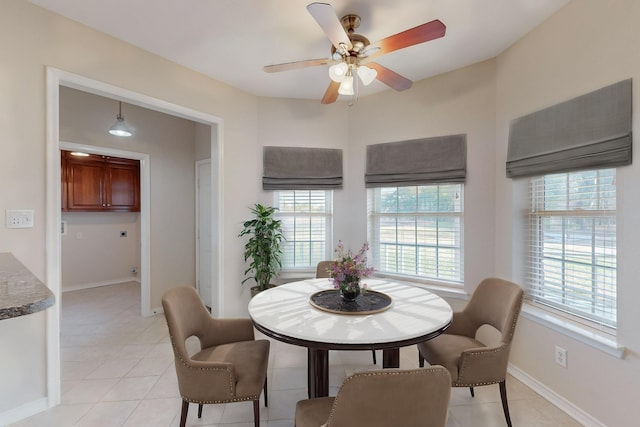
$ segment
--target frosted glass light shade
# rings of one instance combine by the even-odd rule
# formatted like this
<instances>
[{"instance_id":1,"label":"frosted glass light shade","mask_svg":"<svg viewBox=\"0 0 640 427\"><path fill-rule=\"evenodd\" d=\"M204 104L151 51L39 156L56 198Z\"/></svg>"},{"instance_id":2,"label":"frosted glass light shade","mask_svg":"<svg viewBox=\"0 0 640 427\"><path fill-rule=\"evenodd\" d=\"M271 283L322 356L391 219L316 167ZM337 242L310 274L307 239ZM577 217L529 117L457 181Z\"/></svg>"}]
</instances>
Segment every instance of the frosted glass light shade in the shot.
<instances>
[{"instance_id":1,"label":"frosted glass light shade","mask_svg":"<svg viewBox=\"0 0 640 427\"><path fill-rule=\"evenodd\" d=\"M345 78L347 74L348 70L348 65L343 62L336 64L329 67L329 74L331 79L336 82L342 82Z\"/></svg>"},{"instance_id":2,"label":"frosted glass light shade","mask_svg":"<svg viewBox=\"0 0 640 427\"><path fill-rule=\"evenodd\" d=\"M354 79L352 75L347 75L341 83L338 90L338 93L342 95L353 95L355 94L354 89L354 83L353 79Z\"/></svg>"},{"instance_id":3,"label":"frosted glass light shade","mask_svg":"<svg viewBox=\"0 0 640 427\"><path fill-rule=\"evenodd\" d=\"M364 85L367 86L372 83L372 82L377 76L377 71L374 69L364 66L359 66L357 70L357 73L361 80Z\"/></svg>"}]
</instances>

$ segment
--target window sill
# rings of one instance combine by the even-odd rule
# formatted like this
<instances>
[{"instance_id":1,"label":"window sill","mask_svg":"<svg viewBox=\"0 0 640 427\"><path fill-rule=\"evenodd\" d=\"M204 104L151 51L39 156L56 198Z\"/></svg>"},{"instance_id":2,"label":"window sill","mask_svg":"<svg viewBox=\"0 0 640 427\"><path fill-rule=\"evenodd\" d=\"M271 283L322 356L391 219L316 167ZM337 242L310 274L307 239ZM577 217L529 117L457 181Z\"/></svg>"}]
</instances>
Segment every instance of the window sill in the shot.
<instances>
[{"instance_id":1,"label":"window sill","mask_svg":"<svg viewBox=\"0 0 640 427\"><path fill-rule=\"evenodd\" d=\"M547 311L525 302L522 309L522 316L557 332L570 337L580 342L620 359L624 359L625 347L618 344L616 340L609 335L592 329L588 327L554 315Z\"/></svg>"},{"instance_id":2,"label":"window sill","mask_svg":"<svg viewBox=\"0 0 640 427\"><path fill-rule=\"evenodd\" d=\"M291 282L296 281L311 279L315 278L315 271L305 270L281 270L277 277L272 281L276 284L279 285Z\"/></svg>"},{"instance_id":3,"label":"window sill","mask_svg":"<svg viewBox=\"0 0 640 427\"><path fill-rule=\"evenodd\" d=\"M374 278L384 278L391 279L399 283L420 287L428 290L443 298L450 298L464 300L468 300L469 296L462 286L452 286L424 280L408 280L403 277L385 274L376 274Z\"/></svg>"}]
</instances>

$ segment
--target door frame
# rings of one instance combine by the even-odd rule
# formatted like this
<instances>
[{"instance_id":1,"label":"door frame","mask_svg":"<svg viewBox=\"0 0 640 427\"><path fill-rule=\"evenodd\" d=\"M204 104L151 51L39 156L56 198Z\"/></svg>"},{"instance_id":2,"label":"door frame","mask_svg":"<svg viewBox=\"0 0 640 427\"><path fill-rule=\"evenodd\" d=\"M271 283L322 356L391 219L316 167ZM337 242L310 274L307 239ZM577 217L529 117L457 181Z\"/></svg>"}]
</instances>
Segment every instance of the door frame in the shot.
<instances>
[{"instance_id":1,"label":"door frame","mask_svg":"<svg viewBox=\"0 0 640 427\"><path fill-rule=\"evenodd\" d=\"M199 208L201 203L199 186L200 178L200 168L204 165L209 165L210 170L212 163L211 158L198 160L195 163L196 202L196 231L196 285L202 299L201 288L202 284L200 274L201 255L200 248L200 241L201 237L200 226L201 221ZM220 312L220 301L214 297L220 294L219 287L220 282L216 281L214 276L210 274L209 276L211 279L210 301L204 301L214 316L218 317ZM212 229L210 238L211 240L211 249L213 253L215 248L214 244L215 240L219 240L219 236L215 235ZM211 263L212 271L216 271L217 266ZM215 254L212 254L213 259L217 258ZM212 180L214 180L213 172L212 174Z\"/></svg>"},{"instance_id":2,"label":"door frame","mask_svg":"<svg viewBox=\"0 0 640 427\"><path fill-rule=\"evenodd\" d=\"M61 175L59 129L59 87L64 86L101 96L122 100L128 103L211 126L212 190L212 233L218 233L224 220L221 200L223 200L223 120L218 117L92 79L55 68L46 66L46 153L45 248L46 284L54 295L56 304L46 312L47 392L48 407L52 407L60 404L60 338L61 264L61 239L59 234L61 218ZM150 307L150 227L149 180L149 156L147 155L141 162L141 316L148 316L158 313L159 309ZM218 266L215 272L219 284L223 283L224 271L224 263L214 258L212 265ZM220 309L223 314L223 291L219 289L218 299L221 303ZM218 239L217 257L223 253L221 239Z\"/></svg>"}]
</instances>

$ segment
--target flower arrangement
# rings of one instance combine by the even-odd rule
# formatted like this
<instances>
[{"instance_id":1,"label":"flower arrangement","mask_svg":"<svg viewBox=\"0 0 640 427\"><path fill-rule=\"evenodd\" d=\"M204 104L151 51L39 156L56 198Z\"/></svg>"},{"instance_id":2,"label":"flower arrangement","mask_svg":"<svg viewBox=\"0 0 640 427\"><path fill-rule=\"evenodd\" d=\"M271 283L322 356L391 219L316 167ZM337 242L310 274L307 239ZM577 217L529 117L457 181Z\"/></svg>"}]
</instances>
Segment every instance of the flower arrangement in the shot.
<instances>
[{"instance_id":1,"label":"flower arrangement","mask_svg":"<svg viewBox=\"0 0 640 427\"><path fill-rule=\"evenodd\" d=\"M342 241L340 240L335 250L336 259L331 262L330 273L335 288L340 290L343 294L346 292L353 292L360 293L360 281L362 277L369 277L374 271L374 267L368 267L366 263L367 261L366 253L369 248L368 243L364 243L361 249L354 255L350 250L346 250ZM366 289L366 285L362 285L362 289Z\"/></svg>"}]
</instances>

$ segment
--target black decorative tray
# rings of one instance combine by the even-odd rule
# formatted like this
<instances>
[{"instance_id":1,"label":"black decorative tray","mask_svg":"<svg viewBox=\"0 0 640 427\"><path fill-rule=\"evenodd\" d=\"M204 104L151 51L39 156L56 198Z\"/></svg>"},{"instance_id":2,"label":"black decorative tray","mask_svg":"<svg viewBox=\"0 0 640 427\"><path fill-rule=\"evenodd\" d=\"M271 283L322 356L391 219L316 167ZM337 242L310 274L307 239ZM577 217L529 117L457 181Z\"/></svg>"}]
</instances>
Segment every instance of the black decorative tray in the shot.
<instances>
[{"instance_id":1,"label":"black decorative tray","mask_svg":"<svg viewBox=\"0 0 640 427\"><path fill-rule=\"evenodd\" d=\"M344 301L342 298L338 289L318 291L312 295L309 300L310 304L314 307L321 310L337 314L358 315L372 314L384 311L391 306L392 300L388 295L376 291L368 290L358 296L355 301Z\"/></svg>"}]
</instances>

